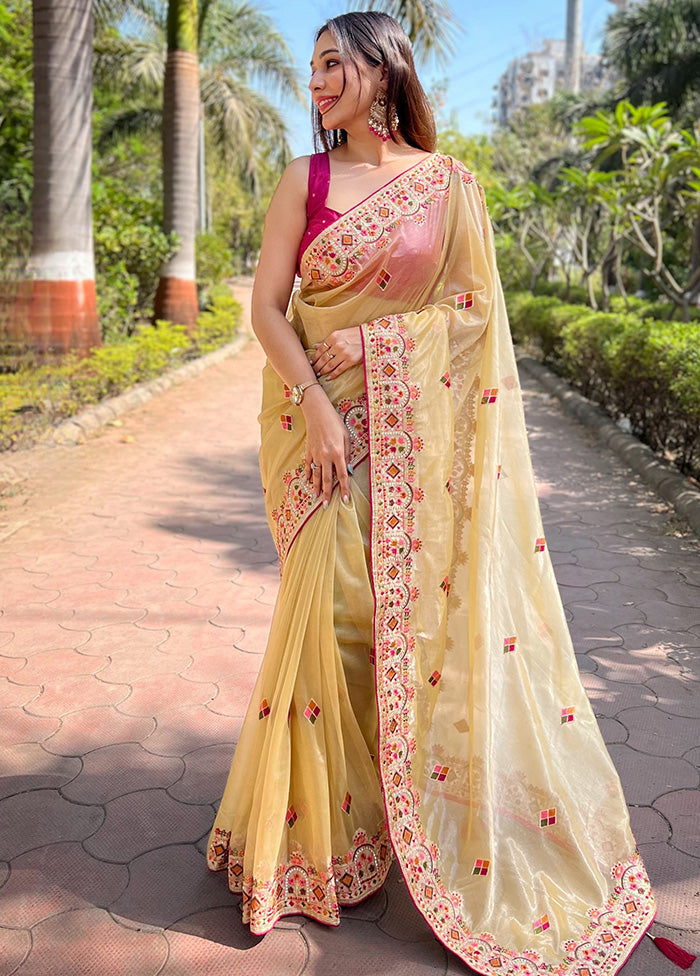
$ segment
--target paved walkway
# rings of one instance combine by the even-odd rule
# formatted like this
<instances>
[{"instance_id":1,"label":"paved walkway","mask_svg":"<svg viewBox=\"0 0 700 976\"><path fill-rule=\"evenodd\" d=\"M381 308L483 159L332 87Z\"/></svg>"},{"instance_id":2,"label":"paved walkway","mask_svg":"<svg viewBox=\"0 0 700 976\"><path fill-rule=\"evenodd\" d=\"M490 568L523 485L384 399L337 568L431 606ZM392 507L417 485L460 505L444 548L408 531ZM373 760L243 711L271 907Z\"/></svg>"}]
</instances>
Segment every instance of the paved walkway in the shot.
<instances>
[{"instance_id":1,"label":"paved walkway","mask_svg":"<svg viewBox=\"0 0 700 976\"><path fill-rule=\"evenodd\" d=\"M0 976L240 976L244 974L370 976L468 973L434 938L408 898L395 869L381 893L345 915L339 930L289 918L261 941L249 935L222 877L207 873L202 853L264 644L277 584L277 566L261 503L256 452L260 352L253 342L241 354L158 398L79 448L38 449L9 459L24 479L5 499L0 517L0 739ZM526 404L546 529L585 682L631 804L634 829L658 893L660 933L700 951L700 567L697 540L677 534L667 509L585 431L563 416L556 402L527 380ZM625 976L671 976L675 968L646 939L625 969Z\"/></svg>"}]
</instances>

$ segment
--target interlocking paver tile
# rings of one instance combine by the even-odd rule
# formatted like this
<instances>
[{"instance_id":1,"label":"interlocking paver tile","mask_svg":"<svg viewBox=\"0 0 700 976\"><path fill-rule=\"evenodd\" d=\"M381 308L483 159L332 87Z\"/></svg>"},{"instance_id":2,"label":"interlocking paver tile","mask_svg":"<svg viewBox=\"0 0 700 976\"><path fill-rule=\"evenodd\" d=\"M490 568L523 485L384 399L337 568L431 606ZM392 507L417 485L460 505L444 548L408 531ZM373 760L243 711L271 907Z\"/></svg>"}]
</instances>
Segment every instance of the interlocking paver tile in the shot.
<instances>
[{"instance_id":1,"label":"interlocking paver tile","mask_svg":"<svg viewBox=\"0 0 700 976\"><path fill-rule=\"evenodd\" d=\"M167 710L178 709L191 705L202 705L212 701L218 692L215 684L188 680L177 674L163 673L133 682L131 686L131 695L118 706L125 715L156 716Z\"/></svg>"},{"instance_id":2,"label":"interlocking paver tile","mask_svg":"<svg viewBox=\"0 0 700 976\"><path fill-rule=\"evenodd\" d=\"M182 802L200 804L214 803L222 796L231 763L233 752L231 745L226 743L221 745L206 746L183 757L185 771L181 778L168 788L168 793L175 799Z\"/></svg>"},{"instance_id":3,"label":"interlocking paver tile","mask_svg":"<svg viewBox=\"0 0 700 976\"><path fill-rule=\"evenodd\" d=\"M375 924L359 921L355 921L332 929L317 924L304 926L303 934L309 945L308 973L322 974L333 971L332 966L339 973L351 973L355 976L412 976L445 971L447 950L433 937L418 941L405 941L394 938L388 940Z\"/></svg>"},{"instance_id":4,"label":"interlocking paver tile","mask_svg":"<svg viewBox=\"0 0 700 976\"><path fill-rule=\"evenodd\" d=\"M669 792L655 801L654 807L662 813L672 825L672 838L670 843L677 849L686 853L694 855L698 859L698 869L700 877L700 791L696 789Z\"/></svg>"},{"instance_id":5,"label":"interlocking paver tile","mask_svg":"<svg viewBox=\"0 0 700 976\"><path fill-rule=\"evenodd\" d=\"M178 674L186 672L189 676L192 658L184 655L170 655L162 653L162 644L148 653L139 648L131 649L127 647L118 651L112 651L111 658L99 675L102 680L118 683L133 682L159 674Z\"/></svg>"},{"instance_id":6,"label":"interlocking paver tile","mask_svg":"<svg viewBox=\"0 0 700 976\"><path fill-rule=\"evenodd\" d=\"M25 705L41 694L41 686L35 686L27 684L19 684L12 680L5 678L0 678L0 708L11 707L20 707Z\"/></svg>"},{"instance_id":7,"label":"interlocking paver tile","mask_svg":"<svg viewBox=\"0 0 700 976\"><path fill-rule=\"evenodd\" d=\"M219 882L218 878L207 869L205 859L192 845L177 844L155 850L150 850L135 858L129 863L129 881L126 888L110 908L118 915L156 926L168 927L187 916L216 907L228 907L233 914L232 896Z\"/></svg>"},{"instance_id":8,"label":"interlocking paver tile","mask_svg":"<svg viewBox=\"0 0 700 976\"><path fill-rule=\"evenodd\" d=\"M626 742L629 734L628 731L620 721L615 718L611 718L598 715L596 718L605 742L609 744L612 743Z\"/></svg>"},{"instance_id":9,"label":"interlocking paver tile","mask_svg":"<svg viewBox=\"0 0 700 976\"><path fill-rule=\"evenodd\" d=\"M145 749L158 755L173 756L183 756L205 746L226 743L235 744L240 733L241 719L217 714L205 706L195 706L161 713L157 718L155 731L141 742Z\"/></svg>"},{"instance_id":10,"label":"interlocking paver tile","mask_svg":"<svg viewBox=\"0 0 700 976\"><path fill-rule=\"evenodd\" d=\"M120 863L126 863L146 852L167 845L193 843L212 827L212 811L210 806L178 803L162 789L147 789L119 797L105 804L104 824L93 835L84 841L85 849L99 858Z\"/></svg>"},{"instance_id":11,"label":"interlocking paver tile","mask_svg":"<svg viewBox=\"0 0 700 976\"><path fill-rule=\"evenodd\" d=\"M0 655L0 676L5 678L14 676L19 670L25 667L27 659L19 657L15 658ZM3 644L2 637L3 635L0 635L0 644ZM12 635L8 636L12 639ZM9 644L9 641L4 642Z\"/></svg>"},{"instance_id":12,"label":"interlocking paver tile","mask_svg":"<svg viewBox=\"0 0 700 976\"><path fill-rule=\"evenodd\" d=\"M591 633L600 632L607 633L619 630L622 625L646 622L643 613L635 606L621 607L617 605L608 605L598 601L591 603L570 603L567 609L571 614L572 621L570 630L575 643L580 639L590 638Z\"/></svg>"},{"instance_id":13,"label":"interlocking paver tile","mask_svg":"<svg viewBox=\"0 0 700 976\"><path fill-rule=\"evenodd\" d=\"M31 928L44 919L69 910L94 907L106 907L122 894L129 880L129 872L126 865L101 862L89 855L77 842L47 844L18 856L12 861L10 878L0 893L0 913L5 925L20 928Z\"/></svg>"},{"instance_id":14,"label":"interlocking paver tile","mask_svg":"<svg viewBox=\"0 0 700 976\"><path fill-rule=\"evenodd\" d=\"M175 654L184 654L196 656L198 651L220 648L222 656L232 649L236 639L243 635L243 629L235 630L226 630L214 627L208 620L206 624L183 624L173 631L169 631L167 635L158 646L158 650L168 655Z\"/></svg>"},{"instance_id":15,"label":"interlocking paver tile","mask_svg":"<svg viewBox=\"0 0 700 976\"><path fill-rule=\"evenodd\" d=\"M638 844L665 843L669 841L671 833L671 827L665 818L656 810L649 806L631 806L630 811L630 818L633 834Z\"/></svg>"},{"instance_id":16,"label":"interlocking paver tile","mask_svg":"<svg viewBox=\"0 0 700 976\"><path fill-rule=\"evenodd\" d=\"M692 748L685 753L683 758L684 758L700 769L700 745Z\"/></svg>"},{"instance_id":17,"label":"interlocking paver tile","mask_svg":"<svg viewBox=\"0 0 700 976\"><path fill-rule=\"evenodd\" d=\"M185 762L179 758L155 756L136 743L121 743L97 749L84 756L82 768L77 777L61 790L66 798L83 803L105 803L125 794L139 790L170 787L178 781L185 770Z\"/></svg>"},{"instance_id":18,"label":"interlocking paver tile","mask_svg":"<svg viewBox=\"0 0 700 976\"><path fill-rule=\"evenodd\" d=\"M251 669L249 664L247 669L243 669L234 675L230 675L218 681L218 691L215 698L209 704L210 710L219 714L231 716L244 716L257 676L257 669ZM250 655L247 659L250 663Z\"/></svg>"},{"instance_id":19,"label":"interlocking paver tile","mask_svg":"<svg viewBox=\"0 0 700 976\"><path fill-rule=\"evenodd\" d=\"M235 674L244 669L250 667L251 656L237 649L232 645L228 646L220 644L216 646L204 648L193 648L193 661L187 672L188 679L216 683L226 676ZM160 649L165 650L165 644ZM229 634L228 640L232 639Z\"/></svg>"},{"instance_id":20,"label":"interlocking paver tile","mask_svg":"<svg viewBox=\"0 0 700 976\"><path fill-rule=\"evenodd\" d=\"M60 720L56 718L34 716L29 714L20 707L0 709L0 742L4 748L23 743L42 742L55 733L60 726Z\"/></svg>"},{"instance_id":21,"label":"interlocking paver tile","mask_svg":"<svg viewBox=\"0 0 700 976\"><path fill-rule=\"evenodd\" d=\"M647 685L657 697L659 708L674 715L696 719L700 718L700 681L694 680L688 675L684 674L675 678L663 677L655 677L648 680Z\"/></svg>"},{"instance_id":22,"label":"interlocking paver tile","mask_svg":"<svg viewBox=\"0 0 700 976\"><path fill-rule=\"evenodd\" d=\"M82 841L96 831L104 821L104 812L100 807L79 805L65 800L53 790L36 790L12 796L0 801L0 849L7 860L27 851L60 840L71 840Z\"/></svg>"},{"instance_id":23,"label":"interlocking paver tile","mask_svg":"<svg viewBox=\"0 0 700 976\"><path fill-rule=\"evenodd\" d=\"M34 609L29 605L14 608L4 614L2 619L3 627L16 632L16 639L3 652L8 656L18 656L27 657L49 650L82 647L89 638L89 631L77 627L66 629L72 625L73 611L59 610L48 607L38 607Z\"/></svg>"},{"instance_id":24,"label":"interlocking paver tile","mask_svg":"<svg viewBox=\"0 0 700 976\"><path fill-rule=\"evenodd\" d=\"M660 628L674 630L688 630L692 626L700 624L700 605L693 609L663 600L653 600L643 599L639 601L638 608L645 616L645 621Z\"/></svg>"},{"instance_id":25,"label":"interlocking paver tile","mask_svg":"<svg viewBox=\"0 0 700 976\"><path fill-rule=\"evenodd\" d=\"M61 721L60 729L44 741L45 749L55 754L69 756L74 755L78 756L95 749L114 743L143 741L151 734L155 727L154 718L126 716L112 706L101 706L67 714Z\"/></svg>"},{"instance_id":26,"label":"interlocking paver tile","mask_svg":"<svg viewBox=\"0 0 700 976\"><path fill-rule=\"evenodd\" d=\"M0 798L36 789L58 789L66 785L78 775L82 767L81 760L76 757L64 757L52 755L35 742L28 742L10 746L3 743L0 753L0 761L2 768L2 775L0 779Z\"/></svg>"},{"instance_id":27,"label":"interlocking paver tile","mask_svg":"<svg viewBox=\"0 0 700 976\"><path fill-rule=\"evenodd\" d=\"M637 650L621 647L591 650L588 655L597 663L597 673L603 678L611 681L641 684L653 677L668 674L674 676L679 674L679 666L667 656L667 648L657 645Z\"/></svg>"},{"instance_id":28,"label":"interlocking paver tile","mask_svg":"<svg viewBox=\"0 0 700 976\"><path fill-rule=\"evenodd\" d=\"M60 648L33 655L14 677L17 682L26 684L37 683L42 683L48 675L55 677L63 676L92 675L102 672L109 663L109 659L84 654L72 648Z\"/></svg>"},{"instance_id":29,"label":"interlocking paver tile","mask_svg":"<svg viewBox=\"0 0 700 976\"><path fill-rule=\"evenodd\" d=\"M639 844L639 849L648 872L655 894L658 912L657 917L658 922L680 929L698 930L698 900L700 896L700 859L679 851L668 844L651 844ZM684 939L676 935L674 941L683 943ZM675 971L664 968L663 973ZM658 957L656 965L661 965Z\"/></svg>"},{"instance_id":30,"label":"interlocking paver tile","mask_svg":"<svg viewBox=\"0 0 700 976\"><path fill-rule=\"evenodd\" d=\"M700 730L696 719L688 719L666 713L655 707L641 707L622 710L617 715L617 720L629 730L628 744L631 748L650 755L660 756L683 757L687 750L688 743L700 738Z\"/></svg>"},{"instance_id":31,"label":"interlocking paver tile","mask_svg":"<svg viewBox=\"0 0 700 976\"><path fill-rule=\"evenodd\" d=\"M112 656L124 650L134 651L137 647L143 654L155 650L167 636L167 630L144 630L136 626L132 626L130 621L126 620L120 623L116 623L106 620L104 624L91 632L89 641L81 647L81 652L85 654L104 656L108 655ZM145 608L140 614L145 617Z\"/></svg>"},{"instance_id":32,"label":"interlocking paver tile","mask_svg":"<svg viewBox=\"0 0 700 976\"><path fill-rule=\"evenodd\" d=\"M213 909L191 917L166 933L170 948L170 956L161 976L188 976L200 972L212 976L258 976L264 973L273 976L299 976L302 972L310 974L315 972L307 967L307 946L300 931L275 929L263 938L239 947L233 934L234 921L231 909ZM341 969L329 968L320 972L343 974ZM194 934L184 931L184 927L191 927Z\"/></svg>"},{"instance_id":33,"label":"interlocking paver tile","mask_svg":"<svg viewBox=\"0 0 700 976\"><path fill-rule=\"evenodd\" d=\"M27 956L31 947L31 935L28 931L14 930L0 927L0 976L10 976L15 973L22 962Z\"/></svg>"},{"instance_id":34,"label":"interlocking paver tile","mask_svg":"<svg viewBox=\"0 0 700 976\"><path fill-rule=\"evenodd\" d=\"M656 696L652 693L647 685L613 681L604 678L597 673L581 673L581 679L596 714L611 717L615 717L620 710L645 704L652 705L656 704Z\"/></svg>"},{"instance_id":35,"label":"interlocking paver tile","mask_svg":"<svg viewBox=\"0 0 700 976\"><path fill-rule=\"evenodd\" d=\"M105 910L93 908L66 912L39 923L32 932L33 944L29 959L21 968L21 976L47 976L53 974L64 976L135 976L158 976L168 956L168 946L163 933L139 931L120 925ZM138 970L133 968L138 959Z\"/></svg>"},{"instance_id":36,"label":"interlocking paver tile","mask_svg":"<svg viewBox=\"0 0 700 976\"><path fill-rule=\"evenodd\" d=\"M128 695L130 690L128 685L107 683L94 675L75 675L73 676L59 676L44 685L44 689L40 695L26 705L26 710L32 714L61 717L66 714L87 707L106 705L115 705L123 701Z\"/></svg>"},{"instance_id":37,"label":"interlocking paver tile","mask_svg":"<svg viewBox=\"0 0 700 976\"><path fill-rule=\"evenodd\" d=\"M657 756L652 764L649 757L632 749L626 744L610 744L609 751L618 772L629 804L651 805L659 796L672 790L685 788L696 789L700 783L698 772L692 764L682 759Z\"/></svg>"}]
</instances>

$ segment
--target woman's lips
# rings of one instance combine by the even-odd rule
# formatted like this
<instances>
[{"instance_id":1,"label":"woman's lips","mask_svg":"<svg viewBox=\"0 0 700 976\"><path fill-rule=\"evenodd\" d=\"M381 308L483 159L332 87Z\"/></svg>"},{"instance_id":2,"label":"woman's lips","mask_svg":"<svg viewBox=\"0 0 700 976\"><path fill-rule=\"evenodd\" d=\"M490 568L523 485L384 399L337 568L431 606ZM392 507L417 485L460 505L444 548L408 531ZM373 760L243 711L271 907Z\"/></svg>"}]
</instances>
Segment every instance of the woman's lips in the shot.
<instances>
[{"instance_id":1,"label":"woman's lips","mask_svg":"<svg viewBox=\"0 0 700 976\"><path fill-rule=\"evenodd\" d=\"M318 99L317 103L317 107L320 113L322 114L328 110L337 100L338 96L332 97L325 97Z\"/></svg>"}]
</instances>

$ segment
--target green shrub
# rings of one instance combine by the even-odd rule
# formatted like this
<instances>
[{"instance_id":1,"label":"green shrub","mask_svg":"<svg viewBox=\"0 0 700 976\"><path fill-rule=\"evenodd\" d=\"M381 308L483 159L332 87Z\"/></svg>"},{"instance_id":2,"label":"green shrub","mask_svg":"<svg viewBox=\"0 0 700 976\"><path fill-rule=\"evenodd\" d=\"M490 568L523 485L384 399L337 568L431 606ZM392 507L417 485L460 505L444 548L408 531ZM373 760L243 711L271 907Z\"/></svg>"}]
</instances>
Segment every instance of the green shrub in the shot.
<instances>
[{"instance_id":1,"label":"green shrub","mask_svg":"<svg viewBox=\"0 0 700 976\"><path fill-rule=\"evenodd\" d=\"M241 307L229 294L216 299L211 309L201 315L191 330L160 321L156 326L141 326L128 338L97 348L84 358L70 355L57 364L27 367L0 377L0 449L5 450L33 440L49 425L73 415L87 406L124 391L137 383L151 379L172 368L225 344L235 335L241 319Z\"/></svg>"},{"instance_id":2,"label":"green shrub","mask_svg":"<svg viewBox=\"0 0 700 976\"><path fill-rule=\"evenodd\" d=\"M211 299L213 288L221 283L223 279L233 274L234 257L232 251L218 235L210 232L197 234L196 248L197 281L205 296Z\"/></svg>"},{"instance_id":3,"label":"green shrub","mask_svg":"<svg viewBox=\"0 0 700 976\"><path fill-rule=\"evenodd\" d=\"M637 435L656 450L669 453L684 472L700 473L700 325L696 322L660 321L632 312L596 312L583 305L571 306L549 296L532 297L529 293L514 293L507 296L509 310L514 324L513 333L517 341L533 341L539 345L542 355L586 395L601 402L614 418L627 417ZM640 311L646 311L649 303L643 302Z\"/></svg>"}]
</instances>

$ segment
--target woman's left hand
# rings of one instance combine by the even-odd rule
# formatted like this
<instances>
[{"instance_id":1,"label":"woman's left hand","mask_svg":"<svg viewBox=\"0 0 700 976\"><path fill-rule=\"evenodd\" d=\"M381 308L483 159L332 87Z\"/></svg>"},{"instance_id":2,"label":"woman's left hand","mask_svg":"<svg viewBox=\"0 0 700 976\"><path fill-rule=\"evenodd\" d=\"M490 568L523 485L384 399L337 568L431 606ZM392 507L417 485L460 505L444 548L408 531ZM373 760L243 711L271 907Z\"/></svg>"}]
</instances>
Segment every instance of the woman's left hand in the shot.
<instances>
[{"instance_id":1,"label":"woman's left hand","mask_svg":"<svg viewBox=\"0 0 700 976\"><path fill-rule=\"evenodd\" d=\"M358 326L332 332L325 339L314 345L314 352L310 359L311 364L317 376L329 379L335 379L351 367L363 362L363 351L360 328Z\"/></svg>"}]
</instances>

